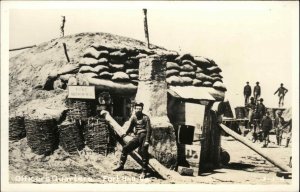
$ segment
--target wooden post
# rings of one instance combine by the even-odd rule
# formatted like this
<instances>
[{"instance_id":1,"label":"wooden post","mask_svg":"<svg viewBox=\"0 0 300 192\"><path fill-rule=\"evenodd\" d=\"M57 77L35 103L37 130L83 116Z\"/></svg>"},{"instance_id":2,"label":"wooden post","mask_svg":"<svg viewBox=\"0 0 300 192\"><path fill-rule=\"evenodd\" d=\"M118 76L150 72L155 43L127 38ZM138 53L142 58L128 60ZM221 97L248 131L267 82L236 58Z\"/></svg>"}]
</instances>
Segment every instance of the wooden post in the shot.
<instances>
[{"instance_id":1,"label":"wooden post","mask_svg":"<svg viewBox=\"0 0 300 192\"><path fill-rule=\"evenodd\" d=\"M64 51L66 57L69 64L70 60L67 52L67 48L65 43L63 43Z\"/></svg>"},{"instance_id":2,"label":"wooden post","mask_svg":"<svg viewBox=\"0 0 300 192\"><path fill-rule=\"evenodd\" d=\"M291 171L289 167L288 166L281 163L277 161L271 157L259 148L256 146L251 142L244 137L236 133L229 128L223 124L220 124L221 128L228 134L232 137L248 147L263 157L271 163L277 167L284 171L289 172Z\"/></svg>"},{"instance_id":3,"label":"wooden post","mask_svg":"<svg viewBox=\"0 0 300 192\"><path fill-rule=\"evenodd\" d=\"M65 23L66 19L65 21L65 16L62 16L62 23L60 28L61 32L61 33L60 37L64 37L64 29Z\"/></svg>"},{"instance_id":4,"label":"wooden post","mask_svg":"<svg viewBox=\"0 0 300 192\"><path fill-rule=\"evenodd\" d=\"M147 9L143 9L144 17L144 28L145 36L147 44L147 46L150 50L149 35L148 31L147 16Z\"/></svg>"}]
</instances>

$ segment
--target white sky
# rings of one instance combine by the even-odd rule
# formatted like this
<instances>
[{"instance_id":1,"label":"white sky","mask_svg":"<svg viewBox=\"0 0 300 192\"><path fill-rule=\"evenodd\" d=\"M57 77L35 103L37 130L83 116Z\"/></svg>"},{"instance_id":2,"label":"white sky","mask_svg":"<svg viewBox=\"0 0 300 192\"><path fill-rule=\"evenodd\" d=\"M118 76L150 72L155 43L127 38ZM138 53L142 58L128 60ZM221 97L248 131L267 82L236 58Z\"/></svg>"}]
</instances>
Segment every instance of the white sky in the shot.
<instances>
[{"instance_id":1,"label":"white sky","mask_svg":"<svg viewBox=\"0 0 300 192\"><path fill-rule=\"evenodd\" d=\"M83 32L107 32L137 39L144 40L142 7L148 8L148 24L151 43L173 50L192 53L194 55L199 55L213 59L223 69L224 82L228 89L227 97L233 106L243 105L243 97L242 93L245 82L249 81L252 87L258 80L262 87L262 96L265 100L266 107L276 107L278 100L273 94L282 82L288 90L285 105L290 107L292 95L292 78L293 66L298 69L298 62L299 8L299 2L260 2L167 2L161 3L157 2L145 5L137 2L130 2L130 5L124 2L116 2L108 4L99 2L88 3L76 2L61 4L57 2L52 5L40 3L35 7L25 5L26 9L22 7L10 10L9 19L9 49L37 44L59 37L59 29L62 15L66 16L65 35Z\"/></svg>"}]
</instances>

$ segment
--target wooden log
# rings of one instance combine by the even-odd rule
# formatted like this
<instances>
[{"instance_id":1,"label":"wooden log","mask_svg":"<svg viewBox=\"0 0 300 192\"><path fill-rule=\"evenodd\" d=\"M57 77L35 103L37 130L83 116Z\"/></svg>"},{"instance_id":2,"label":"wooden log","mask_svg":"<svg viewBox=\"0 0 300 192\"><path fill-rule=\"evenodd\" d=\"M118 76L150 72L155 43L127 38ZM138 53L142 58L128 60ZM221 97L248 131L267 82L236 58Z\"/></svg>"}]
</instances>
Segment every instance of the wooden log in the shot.
<instances>
[{"instance_id":1,"label":"wooden log","mask_svg":"<svg viewBox=\"0 0 300 192\"><path fill-rule=\"evenodd\" d=\"M267 154L244 137L236 133L229 128L223 124L220 124L220 127L228 134L232 137L248 147L260 155L268 161L280 169L286 172L291 172L290 168L289 167L274 159Z\"/></svg>"},{"instance_id":2,"label":"wooden log","mask_svg":"<svg viewBox=\"0 0 300 192\"><path fill-rule=\"evenodd\" d=\"M63 43L64 51L66 57L69 64L70 61L67 51L66 43Z\"/></svg>"},{"instance_id":3,"label":"wooden log","mask_svg":"<svg viewBox=\"0 0 300 192\"><path fill-rule=\"evenodd\" d=\"M147 9L143 9L144 17L144 27L145 35L147 43L147 46L150 50L149 35L148 31L147 16Z\"/></svg>"},{"instance_id":4,"label":"wooden log","mask_svg":"<svg viewBox=\"0 0 300 192\"><path fill-rule=\"evenodd\" d=\"M29 46L17 48L13 49L9 49L9 51L16 51L24 49L36 47L36 45L32 45L34 46Z\"/></svg>"},{"instance_id":5,"label":"wooden log","mask_svg":"<svg viewBox=\"0 0 300 192\"><path fill-rule=\"evenodd\" d=\"M159 163L156 159L150 157L148 167L156 172L164 179L182 179L180 175L178 175L178 173L168 169L164 166ZM121 137L122 135L125 134L126 130L119 125L111 116L108 111L102 110L99 115L103 115L108 122L112 127L117 135ZM135 159L141 166L141 158L139 154L135 151L129 154ZM122 145L122 143L125 144L129 142L132 138L129 136L127 136L122 139L122 137L121 140L123 140L119 143Z\"/></svg>"}]
</instances>

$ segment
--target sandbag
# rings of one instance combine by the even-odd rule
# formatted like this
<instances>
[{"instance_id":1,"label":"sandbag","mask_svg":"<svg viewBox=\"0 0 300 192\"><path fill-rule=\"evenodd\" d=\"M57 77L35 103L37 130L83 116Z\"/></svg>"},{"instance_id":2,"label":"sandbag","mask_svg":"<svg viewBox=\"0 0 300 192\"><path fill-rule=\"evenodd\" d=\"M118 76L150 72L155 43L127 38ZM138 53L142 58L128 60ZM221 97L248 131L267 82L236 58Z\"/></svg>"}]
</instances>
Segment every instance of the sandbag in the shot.
<instances>
[{"instance_id":1,"label":"sandbag","mask_svg":"<svg viewBox=\"0 0 300 192\"><path fill-rule=\"evenodd\" d=\"M77 84L83 86L87 85L88 87L89 83L86 76L82 74L78 73L80 74L77 74L76 78L77 80Z\"/></svg>"},{"instance_id":2,"label":"sandbag","mask_svg":"<svg viewBox=\"0 0 300 192\"><path fill-rule=\"evenodd\" d=\"M108 71L109 69L107 66L103 65L98 65L93 68L93 72L98 73L105 71Z\"/></svg>"},{"instance_id":3,"label":"sandbag","mask_svg":"<svg viewBox=\"0 0 300 192\"><path fill-rule=\"evenodd\" d=\"M60 75L59 78L60 79L65 82L67 82L68 81L70 77L75 76L72 74L67 74L63 75Z\"/></svg>"},{"instance_id":4,"label":"sandbag","mask_svg":"<svg viewBox=\"0 0 300 192\"><path fill-rule=\"evenodd\" d=\"M62 75L70 73L77 73L79 68L79 65L75 64L69 64L62 66L57 73L58 75Z\"/></svg>"},{"instance_id":5,"label":"sandbag","mask_svg":"<svg viewBox=\"0 0 300 192\"><path fill-rule=\"evenodd\" d=\"M117 58L124 59L126 57L126 53L119 51L115 51L113 52L112 52L108 55L112 58L116 58L119 59Z\"/></svg>"},{"instance_id":6,"label":"sandbag","mask_svg":"<svg viewBox=\"0 0 300 192\"><path fill-rule=\"evenodd\" d=\"M183 83L184 83L182 79L177 76L172 76L167 78L166 77L166 81L168 84L176 86L177 85L183 85Z\"/></svg>"},{"instance_id":7,"label":"sandbag","mask_svg":"<svg viewBox=\"0 0 300 192\"><path fill-rule=\"evenodd\" d=\"M196 73L203 73L205 71L199 67L196 68Z\"/></svg>"},{"instance_id":8,"label":"sandbag","mask_svg":"<svg viewBox=\"0 0 300 192\"><path fill-rule=\"evenodd\" d=\"M192 84L193 80L192 78L188 77L181 77L182 80L184 85L188 85Z\"/></svg>"},{"instance_id":9,"label":"sandbag","mask_svg":"<svg viewBox=\"0 0 300 192\"><path fill-rule=\"evenodd\" d=\"M96 65L100 63L99 62L97 59L93 58L90 58L84 57L79 61L80 65L90 65L88 66L92 65Z\"/></svg>"},{"instance_id":10,"label":"sandbag","mask_svg":"<svg viewBox=\"0 0 300 192\"><path fill-rule=\"evenodd\" d=\"M134 80L138 80L139 75L137 74L129 74L130 79Z\"/></svg>"},{"instance_id":11,"label":"sandbag","mask_svg":"<svg viewBox=\"0 0 300 192\"><path fill-rule=\"evenodd\" d=\"M98 64L101 65L106 65L107 67L108 63L108 59L106 58L101 58L98 60Z\"/></svg>"},{"instance_id":12,"label":"sandbag","mask_svg":"<svg viewBox=\"0 0 300 192\"><path fill-rule=\"evenodd\" d=\"M226 87L222 82L216 81L213 85L214 88L221 91L225 91L228 89Z\"/></svg>"},{"instance_id":13,"label":"sandbag","mask_svg":"<svg viewBox=\"0 0 300 192\"><path fill-rule=\"evenodd\" d=\"M181 66L181 70L184 71L189 71L187 72L194 71L194 67L188 64L184 64L186 65Z\"/></svg>"},{"instance_id":14,"label":"sandbag","mask_svg":"<svg viewBox=\"0 0 300 192\"><path fill-rule=\"evenodd\" d=\"M166 77L169 77L174 75L176 75L174 76L179 75L179 71L175 69L169 69L171 70L167 70L166 73Z\"/></svg>"},{"instance_id":15,"label":"sandbag","mask_svg":"<svg viewBox=\"0 0 300 192\"><path fill-rule=\"evenodd\" d=\"M192 72L183 71L179 73L180 76L185 77L195 78L196 75L195 72L192 71Z\"/></svg>"},{"instance_id":16,"label":"sandbag","mask_svg":"<svg viewBox=\"0 0 300 192\"><path fill-rule=\"evenodd\" d=\"M198 67L203 68L212 66L213 65L209 62L210 61L205 58L200 56L195 56L194 59L194 63L196 63Z\"/></svg>"},{"instance_id":17,"label":"sandbag","mask_svg":"<svg viewBox=\"0 0 300 192\"><path fill-rule=\"evenodd\" d=\"M193 62L189 60L183 60L182 63L183 65L187 64L193 66L195 68L198 66Z\"/></svg>"},{"instance_id":18,"label":"sandbag","mask_svg":"<svg viewBox=\"0 0 300 192\"><path fill-rule=\"evenodd\" d=\"M217 66L217 65L214 60L207 58L206 58L210 63L212 66Z\"/></svg>"},{"instance_id":19,"label":"sandbag","mask_svg":"<svg viewBox=\"0 0 300 192\"><path fill-rule=\"evenodd\" d=\"M82 74L86 77L84 78L89 78L98 76L98 74L91 72L87 73Z\"/></svg>"},{"instance_id":20,"label":"sandbag","mask_svg":"<svg viewBox=\"0 0 300 192\"><path fill-rule=\"evenodd\" d=\"M198 79L193 79L192 85L197 86L201 86L202 85L202 81Z\"/></svg>"},{"instance_id":21,"label":"sandbag","mask_svg":"<svg viewBox=\"0 0 300 192\"><path fill-rule=\"evenodd\" d=\"M137 69L126 69L126 73L129 74L138 74L139 72L139 70Z\"/></svg>"},{"instance_id":22,"label":"sandbag","mask_svg":"<svg viewBox=\"0 0 300 192\"><path fill-rule=\"evenodd\" d=\"M127 74L123 72L115 72L113 75L112 80L118 82L125 82L129 80L129 78L128 74Z\"/></svg>"},{"instance_id":23,"label":"sandbag","mask_svg":"<svg viewBox=\"0 0 300 192\"><path fill-rule=\"evenodd\" d=\"M190 54L184 54L182 55L181 55L176 58L175 57L175 61L180 63L184 60L189 60L194 61L194 57Z\"/></svg>"},{"instance_id":24,"label":"sandbag","mask_svg":"<svg viewBox=\"0 0 300 192\"><path fill-rule=\"evenodd\" d=\"M222 79L224 77L218 73L213 73L209 76L214 77L218 77Z\"/></svg>"},{"instance_id":25,"label":"sandbag","mask_svg":"<svg viewBox=\"0 0 300 192\"><path fill-rule=\"evenodd\" d=\"M109 66L112 70L117 71L119 71L124 69L124 64L111 64L110 62Z\"/></svg>"},{"instance_id":26,"label":"sandbag","mask_svg":"<svg viewBox=\"0 0 300 192\"><path fill-rule=\"evenodd\" d=\"M204 82L205 81L213 81L212 77L209 76L202 73L196 73L196 78Z\"/></svg>"},{"instance_id":27,"label":"sandbag","mask_svg":"<svg viewBox=\"0 0 300 192\"><path fill-rule=\"evenodd\" d=\"M109 54L109 52L105 50L103 50L99 52L99 57L97 58L108 58Z\"/></svg>"},{"instance_id":28,"label":"sandbag","mask_svg":"<svg viewBox=\"0 0 300 192\"><path fill-rule=\"evenodd\" d=\"M171 62L167 62L166 64L166 68L169 69L173 69L180 70L181 69L179 65L177 63Z\"/></svg>"},{"instance_id":29,"label":"sandbag","mask_svg":"<svg viewBox=\"0 0 300 192\"><path fill-rule=\"evenodd\" d=\"M99 44L101 43L96 42L92 44L91 47L95 48L97 50L106 50L110 51L114 49L109 47Z\"/></svg>"},{"instance_id":30,"label":"sandbag","mask_svg":"<svg viewBox=\"0 0 300 192\"><path fill-rule=\"evenodd\" d=\"M79 73L82 73L93 72L93 68L90 66L81 66L80 70L79 68Z\"/></svg>"},{"instance_id":31,"label":"sandbag","mask_svg":"<svg viewBox=\"0 0 300 192\"><path fill-rule=\"evenodd\" d=\"M71 76L68 80L68 85L67 83L68 86L71 85L69 86L73 85L77 85L77 79L73 76Z\"/></svg>"},{"instance_id":32,"label":"sandbag","mask_svg":"<svg viewBox=\"0 0 300 192\"><path fill-rule=\"evenodd\" d=\"M93 78L89 78L89 81L91 85L95 85L96 90L102 90L100 91L106 90L110 92L112 92L118 94L131 93L136 93L138 87L133 84L128 82L129 83L123 82L115 82L108 80L99 79Z\"/></svg>"},{"instance_id":33,"label":"sandbag","mask_svg":"<svg viewBox=\"0 0 300 192\"><path fill-rule=\"evenodd\" d=\"M88 57L98 59L100 55L100 52L95 49L96 48L90 47L87 49L86 49L83 55L83 57Z\"/></svg>"},{"instance_id":34,"label":"sandbag","mask_svg":"<svg viewBox=\"0 0 300 192\"><path fill-rule=\"evenodd\" d=\"M218 81L223 82L221 78L219 77L213 77L213 82L214 82Z\"/></svg>"},{"instance_id":35,"label":"sandbag","mask_svg":"<svg viewBox=\"0 0 300 192\"><path fill-rule=\"evenodd\" d=\"M55 80L53 84L53 88L54 90L59 89L63 89L64 85L64 83L60 80L62 79L58 79L56 80Z\"/></svg>"},{"instance_id":36,"label":"sandbag","mask_svg":"<svg viewBox=\"0 0 300 192\"><path fill-rule=\"evenodd\" d=\"M213 66L206 69L211 73L219 73L223 71L217 66Z\"/></svg>"},{"instance_id":37,"label":"sandbag","mask_svg":"<svg viewBox=\"0 0 300 192\"><path fill-rule=\"evenodd\" d=\"M211 87L213 85L212 82L208 81L204 81L202 85L202 86L207 87Z\"/></svg>"},{"instance_id":38,"label":"sandbag","mask_svg":"<svg viewBox=\"0 0 300 192\"><path fill-rule=\"evenodd\" d=\"M104 71L100 73L98 77L102 79L111 79L113 75L113 74L106 71Z\"/></svg>"},{"instance_id":39,"label":"sandbag","mask_svg":"<svg viewBox=\"0 0 300 192\"><path fill-rule=\"evenodd\" d=\"M131 58L138 59L140 59L145 58L149 55L142 53L140 53L136 56Z\"/></svg>"}]
</instances>

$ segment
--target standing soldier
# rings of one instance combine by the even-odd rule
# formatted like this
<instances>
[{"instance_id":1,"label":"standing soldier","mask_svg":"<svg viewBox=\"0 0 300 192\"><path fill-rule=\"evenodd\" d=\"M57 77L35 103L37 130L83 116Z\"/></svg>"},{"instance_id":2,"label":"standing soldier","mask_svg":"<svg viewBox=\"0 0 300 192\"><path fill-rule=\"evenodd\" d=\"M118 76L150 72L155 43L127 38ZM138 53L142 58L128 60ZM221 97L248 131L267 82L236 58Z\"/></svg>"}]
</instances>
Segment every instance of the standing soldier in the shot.
<instances>
[{"instance_id":1,"label":"standing soldier","mask_svg":"<svg viewBox=\"0 0 300 192\"><path fill-rule=\"evenodd\" d=\"M248 127L247 125L248 129L253 122L253 116L256 106L255 102L253 97L250 98L250 103L247 104L246 107L248 110L248 119L249 123L248 121Z\"/></svg>"},{"instance_id":2,"label":"standing soldier","mask_svg":"<svg viewBox=\"0 0 300 192\"><path fill-rule=\"evenodd\" d=\"M261 87L259 86L259 82L256 82L256 86L254 88L254 93L253 91L254 95L254 96L255 101L256 103L259 98L261 94Z\"/></svg>"},{"instance_id":3,"label":"standing soldier","mask_svg":"<svg viewBox=\"0 0 300 192\"><path fill-rule=\"evenodd\" d=\"M260 98L259 103L257 105L257 112L259 116L260 121L261 120L265 114L266 112L266 108L264 104L263 103L263 98Z\"/></svg>"},{"instance_id":4,"label":"standing soldier","mask_svg":"<svg viewBox=\"0 0 300 192\"><path fill-rule=\"evenodd\" d=\"M286 144L285 147L288 147L290 141L292 137L292 119L291 119L286 123L287 124L283 126L283 130L284 129L287 127L288 127L287 132Z\"/></svg>"},{"instance_id":5,"label":"standing soldier","mask_svg":"<svg viewBox=\"0 0 300 192\"><path fill-rule=\"evenodd\" d=\"M283 88L283 84L282 82L279 88L278 88L274 94L275 95L278 91L279 103L279 108L280 106L280 105L283 107L284 103L284 98L285 94L289 91L284 87ZM283 104L281 105L281 102Z\"/></svg>"},{"instance_id":6,"label":"standing soldier","mask_svg":"<svg viewBox=\"0 0 300 192\"><path fill-rule=\"evenodd\" d=\"M143 113L142 112L144 105L143 103L136 103L135 106L135 114L133 114L129 121L130 121L129 127L127 131L126 130L126 134L122 135L122 138L134 131L135 137L123 147L119 165L112 171L120 171L124 169L124 165L127 159L128 154L132 152L134 150L139 147L139 150L141 153L143 164L143 171L141 177L143 178L146 176L147 166L149 159L148 149L151 133L151 129L150 120L148 116Z\"/></svg>"},{"instance_id":7,"label":"standing soldier","mask_svg":"<svg viewBox=\"0 0 300 192\"><path fill-rule=\"evenodd\" d=\"M274 124L276 135L276 139L278 147L279 146L281 145L282 136L283 132L283 127L285 123L284 118L282 116L282 111L278 110L277 113L277 117L275 119Z\"/></svg>"},{"instance_id":8,"label":"standing soldier","mask_svg":"<svg viewBox=\"0 0 300 192\"><path fill-rule=\"evenodd\" d=\"M262 134L264 142L263 146L261 147L267 147L269 139L268 136L269 136L269 132L272 128L273 124L272 125L272 120L269 115L269 112L266 112L264 117L262 118L261 123Z\"/></svg>"},{"instance_id":9,"label":"standing soldier","mask_svg":"<svg viewBox=\"0 0 300 192\"><path fill-rule=\"evenodd\" d=\"M243 91L245 100L245 107L249 102L249 97L250 97L252 92L251 87L249 84L249 82L246 82L246 85L244 87L244 93Z\"/></svg>"}]
</instances>

